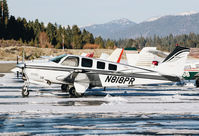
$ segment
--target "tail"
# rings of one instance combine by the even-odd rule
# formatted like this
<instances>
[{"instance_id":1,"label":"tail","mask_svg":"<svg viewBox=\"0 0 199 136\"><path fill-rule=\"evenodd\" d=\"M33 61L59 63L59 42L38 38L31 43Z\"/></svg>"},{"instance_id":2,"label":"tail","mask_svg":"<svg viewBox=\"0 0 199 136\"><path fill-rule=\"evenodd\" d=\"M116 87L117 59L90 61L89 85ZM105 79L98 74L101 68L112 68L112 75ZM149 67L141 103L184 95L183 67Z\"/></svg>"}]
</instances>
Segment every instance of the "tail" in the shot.
<instances>
[{"instance_id":1,"label":"tail","mask_svg":"<svg viewBox=\"0 0 199 136\"><path fill-rule=\"evenodd\" d=\"M87 53L82 53L81 56L83 56L93 58L94 55L94 51L93 53L89 53L85 54Z\"/></svg>"},{"instance_id":2,"label":"tail","mask_svg":"<svg viewBox=\"0 0 199 136\"><path fill-rule=\"evenodd\" d=\"M190 51L190 49L185 47L176 46L176 47L163 61L160 65L156 67L158 72L163 75L169 75L173 76L182 77L182 76L184 72L184 68L186 61L188 55Z\"/></svg>"},{"instance_id":3,"label":"tail","mask_svg":"<svg viewBox=\"0 0 199 136\"><path fill-rule=\"evenodd\" d=\"M118 48L114 50L110 56L108 54L104 53L101 54L100 59L102 59L114 62L120 63L124 49L123 48L121 49L122 48Z\"/></svg>"},{"instance_id":4,"label":"tail","mask_svg":"<svg viewBox=\"0 0 199 136\"><path fill-rule=\"evenodd\" d=\"M109 56L108 60L111 61L115 62L120 63L120 59L121 60L124 49L122 48L123 49L118 48L117 49L116 48L110 56Z\"/></svg>"}]
</instances>

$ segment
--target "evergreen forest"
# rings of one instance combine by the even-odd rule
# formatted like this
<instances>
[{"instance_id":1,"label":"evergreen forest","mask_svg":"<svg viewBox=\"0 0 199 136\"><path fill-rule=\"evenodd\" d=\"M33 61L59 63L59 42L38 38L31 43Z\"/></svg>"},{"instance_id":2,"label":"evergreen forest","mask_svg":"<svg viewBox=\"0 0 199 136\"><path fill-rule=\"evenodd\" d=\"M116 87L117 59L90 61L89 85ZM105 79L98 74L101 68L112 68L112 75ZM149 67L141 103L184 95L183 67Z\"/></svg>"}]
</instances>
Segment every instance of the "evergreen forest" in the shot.
<instances>
[{"instance_id":1,"label":"evergreen forest","mask_svg":"<svg viewBox=\"0 0 199 136\"><path fill-rule=\"evenodd\" d=\"M55 48L60 49L64 48L69 49L80 49L84 48L85 49L90 48L88 49L97 48L111 48L120 47L124 48L129 47L136 47L137 49L141 49L146 46L150 46L157 47L161 50L168 51L172 50L177 43L182 46L195 48L195 47L199 48L199 35L194 33L179 35L175 36L171 34L169 36L163 37L156 36L150 37L141 37L133 39L124 39L118 40L104 39L100 36L94 37L92 33L89 32L84 29L82 30L76 25L66 27L56 24L49 23L45 25L37 19L33 21L28 21L24 18L19 18L21 17L16 18L10 14L9 16L9 11L8 7L7 0L0 0L0 40L15 40L25 44L31 46L46 48Z\"/></svg>"}]
</instances>

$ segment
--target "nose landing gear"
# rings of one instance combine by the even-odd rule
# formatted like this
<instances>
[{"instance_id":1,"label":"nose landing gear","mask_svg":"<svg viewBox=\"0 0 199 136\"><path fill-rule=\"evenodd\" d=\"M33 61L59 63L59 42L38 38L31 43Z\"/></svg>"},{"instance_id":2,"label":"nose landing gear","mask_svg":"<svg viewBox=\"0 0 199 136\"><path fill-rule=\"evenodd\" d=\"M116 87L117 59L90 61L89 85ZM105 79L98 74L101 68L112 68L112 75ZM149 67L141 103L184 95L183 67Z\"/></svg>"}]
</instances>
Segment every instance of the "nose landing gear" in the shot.
<instances>
[{"instance_id":1,"label":"nose landing gear","mask_svg":"<svg viewBox=\"0 0 199 136\"><path fill-rule=\"evenodd\" d=\"M28 97L29 96L29 92L28 87L24 85L22 88L22 97Z\"/></svg>"}]
</instances>

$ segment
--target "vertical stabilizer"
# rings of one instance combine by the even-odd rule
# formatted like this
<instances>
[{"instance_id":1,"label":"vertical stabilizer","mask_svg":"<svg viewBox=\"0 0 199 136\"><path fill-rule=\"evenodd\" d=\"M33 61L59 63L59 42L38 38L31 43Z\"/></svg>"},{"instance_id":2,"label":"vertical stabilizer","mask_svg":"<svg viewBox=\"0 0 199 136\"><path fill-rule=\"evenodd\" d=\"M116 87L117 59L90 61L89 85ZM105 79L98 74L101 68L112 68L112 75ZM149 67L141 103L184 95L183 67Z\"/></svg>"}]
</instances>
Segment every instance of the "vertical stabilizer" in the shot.
<instances>
[{"instance_id":1,"label":"vertical stabilizer","mask_svg":"<svg viewBox=\"0 0 199 136\"><path fill-rule=\"evenodd\" d=\"M115 62L120 63L120 59L121 60L124 49L122 49L118 48L114 50L112 54L111 54L107 60L110 61L111 61Z\"/></svg>"},{"instance_id":2,"label":"vertical stabilizer","mask_svg":"<svg viewBox=\"0 0 199 136\"><path fill-rule=\"evenodd\" d=\"M156 69L160 74L165 75L169 75L181 77L182 76L184 72L184 68L188 54L189 54L190 49L188 48L177 46L176 47L163 61L160 65L156 67L158 69Z\"/></svg>"}]
</instances>

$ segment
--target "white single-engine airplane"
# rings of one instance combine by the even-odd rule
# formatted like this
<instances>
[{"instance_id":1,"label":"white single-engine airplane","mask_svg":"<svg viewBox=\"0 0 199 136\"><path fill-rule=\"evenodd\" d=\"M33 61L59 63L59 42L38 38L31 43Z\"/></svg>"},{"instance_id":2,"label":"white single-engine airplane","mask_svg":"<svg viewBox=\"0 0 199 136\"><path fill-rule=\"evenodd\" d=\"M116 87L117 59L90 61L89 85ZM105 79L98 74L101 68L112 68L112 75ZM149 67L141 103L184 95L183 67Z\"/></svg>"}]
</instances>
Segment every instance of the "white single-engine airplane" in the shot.
<instances>
[{"instance_id":1,"label":"white single-engine airplane","mask_svg":"<svg viewBox=\"0 0 199 136\"><path fill-rule=\"evenodd\" d=\"M29 92L28 87L30 83L42 85L60 84L65 85L66 92L67 90L71 96L78 97L82 96L88 88L99 87L129 86L140 84L168 83L169 82L180 82L184 70L184 66L189 50L188 48L177 46L174 51L169 54L161 64L154 69L148 69L110 61L79 56L66 54L55 58L48 62L42 63L29 63L16 65L21 68L23 72L25 83L22 89L22 96L25 97L29 96Z\"/></svg>"}]
</instances>

